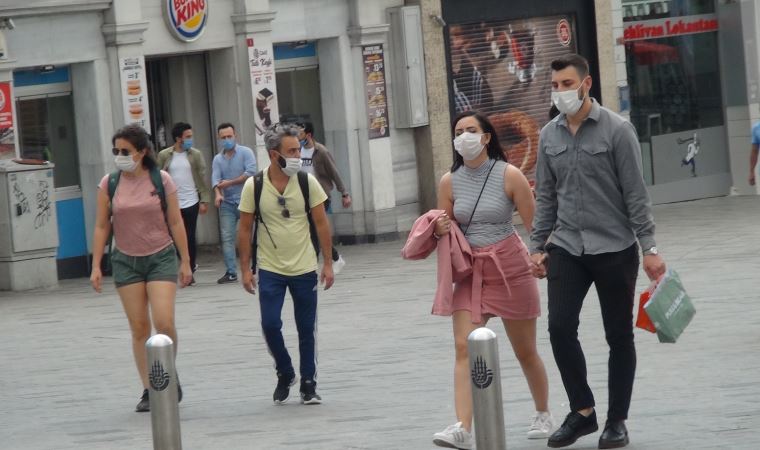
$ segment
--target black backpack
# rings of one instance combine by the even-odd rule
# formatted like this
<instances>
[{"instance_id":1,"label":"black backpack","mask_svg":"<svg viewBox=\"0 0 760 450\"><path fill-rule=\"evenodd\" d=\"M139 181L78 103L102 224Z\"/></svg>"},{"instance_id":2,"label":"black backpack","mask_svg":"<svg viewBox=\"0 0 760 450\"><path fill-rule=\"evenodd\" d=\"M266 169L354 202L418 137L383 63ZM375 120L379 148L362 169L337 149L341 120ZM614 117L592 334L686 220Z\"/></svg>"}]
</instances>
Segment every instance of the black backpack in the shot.
<instances>
[{"instance_id":1,"label":"black backpack","mask_svg":"<svg viewBox=\"0 0 760 450\"><path fill-rule=\"evenodd\" d=\"M258 172L254 176L254 193L255 215L255 225L253 236L251 255L251 267L255 272L257 264L258 236L259 224L263 225L266 229L266 224L265 224L260 213L260 201L263 188L264 174L263 170ZM317 236L313 219L310 210L311 210L309 198L310 198L308 180L308 173L301 171L297 172L298 183L304 200L306 212L309 224L309 230L312 243L316 251L318 251L318 241L314 238ZM276 244L272 242L276 249Z\"/></svg>"}]
</instances>

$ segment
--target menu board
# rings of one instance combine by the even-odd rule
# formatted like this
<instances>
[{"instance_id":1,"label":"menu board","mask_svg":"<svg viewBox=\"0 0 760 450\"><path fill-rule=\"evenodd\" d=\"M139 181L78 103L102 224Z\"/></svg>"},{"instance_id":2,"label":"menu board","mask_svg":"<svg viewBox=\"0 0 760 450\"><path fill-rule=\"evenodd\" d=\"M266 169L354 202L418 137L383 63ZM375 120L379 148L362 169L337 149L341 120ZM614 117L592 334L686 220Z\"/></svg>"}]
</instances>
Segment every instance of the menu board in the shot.
<instances>
[{"instance_id":1,"label":"menu board","mask_svg":"<svg viewBox=\"0 0 760 450\"><path fill-rule=\"evenodd\" d=\"M121 58L119 64L124 112L125 123L135 123L139 125L144 129L150 132L150 121L144 56Z\"/></svg>"},{"instance_id":2,"label":"menu board","mask_svg":"<svg viewBox=\"0 0 760 450\"><path fill-rule=\"evenodd\" d=\"M368 119L369 139L373 139L389 137L390 133L385 76L384 57L382 44L362 46L362 51L365 75L365 89L368 108Z\"/></svg>"},{"instance_id":3,"label":"menu board","mask_svg":"<svg viewBox=\"0 0 760 450\"><path fill-rule=\"evenodd\" d=\"M253 37L247 38L247 43L252 92L254 103L254 122L258 137L262 136L271 125L278 120L279 115L276 94L275 75L273 61L273 47L271 41L262 36L257 36L255 42ZM259 144L263 146L263 138L259 138Z\"/></svg>"},{"instance_id":4,"label":"menu board","mask_svg":"<svg viewBox=\"0 0 760 450\"><path fill-rule=\"evenodd\" d=\"M0 159L7 159L16 157L15 135L13 117L13 99L11 91L11 82L0 82Z\"/></svg>"}]
</instances>

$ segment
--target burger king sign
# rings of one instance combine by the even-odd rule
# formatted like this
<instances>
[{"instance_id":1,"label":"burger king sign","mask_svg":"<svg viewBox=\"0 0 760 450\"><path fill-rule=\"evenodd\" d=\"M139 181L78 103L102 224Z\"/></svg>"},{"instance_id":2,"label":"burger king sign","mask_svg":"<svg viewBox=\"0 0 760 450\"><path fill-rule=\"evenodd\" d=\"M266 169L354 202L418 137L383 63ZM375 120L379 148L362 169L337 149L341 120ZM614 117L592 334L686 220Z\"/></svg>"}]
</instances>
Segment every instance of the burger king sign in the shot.
<instances>
[{"instance_id":1,"label":"burger king sign","mask_svg":"<svg viewBox=\"0 0 760 450\"><path fill-rule=\"evenodd\" d=\"M163 0L165 7L164 9L167 25L174 37L183 42L192 42L199 38L205 29L208 18L208 6L209 0Z\"/></svg>"}]
</instances>

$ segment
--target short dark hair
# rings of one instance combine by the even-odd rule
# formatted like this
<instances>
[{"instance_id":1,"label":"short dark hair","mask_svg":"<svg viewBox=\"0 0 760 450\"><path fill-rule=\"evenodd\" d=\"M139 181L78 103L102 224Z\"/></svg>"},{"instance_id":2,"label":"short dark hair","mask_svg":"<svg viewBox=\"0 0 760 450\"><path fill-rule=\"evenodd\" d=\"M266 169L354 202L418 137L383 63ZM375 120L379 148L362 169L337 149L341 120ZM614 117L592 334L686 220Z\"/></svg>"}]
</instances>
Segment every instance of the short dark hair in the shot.
<instances>
[{"instance_id":1,"label":"short dark hair","mask_svg":"<svg viewBox=\"0 0 760 450\"><path fill-rule=\"evenodd\" d=\"M300 124L299 124L303 129L305 134L311 134L313 137L314 132L314 128L313 123L309 122L304 122Z\"/></svg>"},{"instance_id":2,"label":"short dark hair","mask_svg":"<svg viewBox=\"0 0 760 450\"><path fill-rule=\"evenodd\" d=\"M217 133L223 129L228 128L232 128L234 132L235 130L235 128L233 124L228 122L224 122L224 123L219 124L217 128Z\"/></svg>"},{"instance_id":3,"label":"short dark hair","mask_svg":"<svg viewBox=\"0 0 760 450\"><path fill-rule=\"evenodd\" d=\"M181 138L184 132L192 129L192 126L188 123L183 122L179 122L173 125L172 132L172 137L175 142L179 138Z\"/></svg>"},{"instance_id":4,"label":"short dark hair","mask_svg":"<svg viewBox=\"0 0 760 450\"><path fill-rule=\"evenodd\" d=\"M144 151L145 153L142 162L143 167L148 170L155 168L158 165L153 157L152 146L149 133L137 124L129 124L116 131L116 132L112 137L112 145L116 146L114 142L118 139L123 139L127 141L139 151Z\"/></svg>"},{"instance_id":5,"label":"short dark hair","mask_svg":"<svg viewBox=\"0 0 760 450\"><path fill-rule=\"evenodd\" d=\"M585 78L589 75L590 71L588 60L579 54L569 54L553 60L551 63L551 69L554 71L559 71L571 66L575 68L581 80Z\"/></svg>"},{"instance_id":6,"label":"short dark hair","mask_svg":"<svg viewBox=\"0 0 760 450\"><path fill-rule=\"evenodd\" d=\"M473 117L476 119L484 133L490 133L490 139L487 145L487 154L489 159L507 161L506 157L499 141L497 132L491 122L483 115L476 111L470 110L463 112L456 116L452 123L452 135L455 135L456 124L462 119L466 117ZM450 171L453 173L464 164L464 158L453 148L453 164Z\"/></svg>"}]
</instances>

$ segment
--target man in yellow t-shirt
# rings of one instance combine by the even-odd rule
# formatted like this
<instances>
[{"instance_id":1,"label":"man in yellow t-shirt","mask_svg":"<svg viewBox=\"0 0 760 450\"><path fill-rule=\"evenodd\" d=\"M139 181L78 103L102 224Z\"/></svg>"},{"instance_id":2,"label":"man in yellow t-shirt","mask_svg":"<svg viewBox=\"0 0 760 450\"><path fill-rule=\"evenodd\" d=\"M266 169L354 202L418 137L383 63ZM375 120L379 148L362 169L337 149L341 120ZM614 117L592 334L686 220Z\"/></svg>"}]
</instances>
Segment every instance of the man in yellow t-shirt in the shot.
<instances>
[{"instance_id":1,"label":"man in yellow t-shirt","mask_svg":"<svg viewBox=\"0 0 760 450\"><path fill-rule=\"evenodd\" d=\"M301 167L300 144L297 138L298 128L278 124L268 129L265 135L265 143L271 163L263 172L263 183L259 207L260 211L256 211L254 177L248 179L243 188L239 205L240 219L238 241L243 287L254 295L256 276L251 268L251 232L255 216L257 225L257 263L260 295L261 323L267 345L275 361L278 381L273 397L275 404L282 404L288 399L290 387L296 383L297 378L281 332L282 324L281 315L286 289L290 291L294 304L295 319L299 337L301 383L300 388L301 402L305 404L320 404L322 399L316 392L316 354L315 343L317 300L317 257L310 235L310 227L303 194L299 185L297 174ZM308 175L310 214L314 223L322 253L330 256L332 249L330 228L324 205L327 196L314 176ZM331 258L325 258L320 278L327 290L333 285L334 277Z\"/></svg>"}]
</instances>

